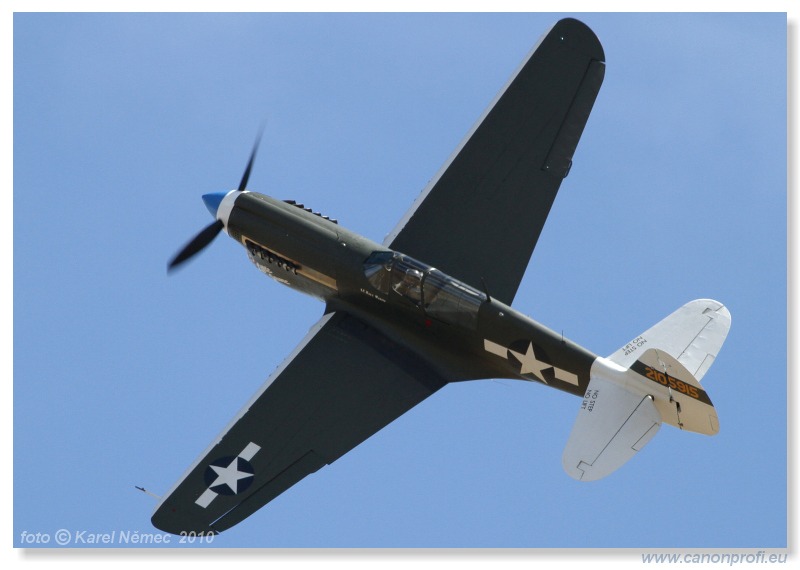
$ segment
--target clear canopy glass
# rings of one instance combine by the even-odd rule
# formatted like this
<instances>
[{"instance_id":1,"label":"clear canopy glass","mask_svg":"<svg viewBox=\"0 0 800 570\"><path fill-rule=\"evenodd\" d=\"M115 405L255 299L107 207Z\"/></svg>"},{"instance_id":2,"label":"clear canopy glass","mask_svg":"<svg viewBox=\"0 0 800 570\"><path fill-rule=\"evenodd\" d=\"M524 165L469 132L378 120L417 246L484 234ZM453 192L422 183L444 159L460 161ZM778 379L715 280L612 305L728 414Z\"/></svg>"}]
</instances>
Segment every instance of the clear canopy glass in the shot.
<instances>
[{"instance_id":1,"label":"clear canopy glass","mask_svg":"<svg viewBox=\"0 0 800 570\"><path fill-rule=\"evenodd\" d=\"M487 300L486 294L468 285L453 278L434 268L402 254L389 251L380 251L372 253L364 264L365 275L373 287L384 294L397 294L407 299L424 310L426 314L441 321L474 329L477 324L477 314L481 304Z\"/></svg>"}]
</instances>

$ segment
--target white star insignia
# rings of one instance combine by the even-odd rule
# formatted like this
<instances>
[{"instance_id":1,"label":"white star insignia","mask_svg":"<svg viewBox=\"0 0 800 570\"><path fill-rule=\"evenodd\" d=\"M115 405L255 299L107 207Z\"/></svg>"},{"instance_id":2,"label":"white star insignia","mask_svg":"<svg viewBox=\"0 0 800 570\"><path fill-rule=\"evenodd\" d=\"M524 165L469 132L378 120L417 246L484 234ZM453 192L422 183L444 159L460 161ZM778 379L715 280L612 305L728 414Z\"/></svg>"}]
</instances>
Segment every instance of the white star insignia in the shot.
<instances>
[{"instance_id":1,"label":"white star insignia","mask_svg":"<svg viewBox=\"0 0 800 570\"><path fill-rule=\"evenodd\" d=\"M580 382L578 376L572 372L557 367L551 364L540 361L536 358L532 342L530 342L525 354L509 349L502 345L484 338L484 349L490 353L510 361L510 355L520 362L520 375L533 374L539 380L547 384L549 384L542 373L545 370L552 370L554 376L557 380L579 386Z\"/></svg>"},{"instance_id":2,"label":"white star insignia","mask_svg":"<svg viewBox=\"0 0 800 570\"><path fill-rule=\"evenodd\" d=\"M239 458L248 463L261 448L256 444L251 442L239 453L238 457L234 457L227 467L210 464L207 469L211 469L216 475L216 479L198 498L195 503L203 508L207 508L218 495L214 488L220 489L220 486L227 485L234 495L239 493L238 485L240 480L254 477L253 473L239 470Z\"/></svg>"},{"instance_id":3,"label":"white star insignia","mask_svg":"<svg viewBox=\"0 0 800 570\"><path fill-rule=\"evenodd\" d=\"M212 465L209 467L217 473L217 478L210 487L217 487L221 485L227 485L235 495L238 491L238 481L252 476L254 474L238 470L239 457L235 457L227 467L223 467Z\"/></svg>"},{"instance_id":4,"label":"white star insignia","mask_svg":"<svg viewBox=\"0 0 800 570\"><path fill-rule=\"evenodd\" d=\"M526 374L533 373L538 379L547 384L547 383L542 374L542 370L550 368L553 368L553 365L539 361L535 355L532 343L530 343L526 353L522 354L509 349L509 351L521 364L520 374Z\"/></svg>"}]
</instances>

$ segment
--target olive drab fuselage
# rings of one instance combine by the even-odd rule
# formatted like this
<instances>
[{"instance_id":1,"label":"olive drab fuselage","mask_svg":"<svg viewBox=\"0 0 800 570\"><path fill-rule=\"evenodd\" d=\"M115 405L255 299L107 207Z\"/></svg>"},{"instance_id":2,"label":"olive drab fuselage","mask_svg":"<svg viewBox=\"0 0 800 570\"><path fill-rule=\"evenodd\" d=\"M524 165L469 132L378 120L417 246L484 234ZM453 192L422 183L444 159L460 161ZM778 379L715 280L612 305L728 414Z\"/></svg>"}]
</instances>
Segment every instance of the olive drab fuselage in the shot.
<instances>
[{"instance_id":1,"label":"olive drab fuselage","mask_svg":"<svg viewBox=\"0 0 800 570\"><path fill-rule=\"evenodd\" d=\"M541 382L582 397L588 384L590 367L597 356L493 298L490 292L459 281L418 260L393 251L291 201L281 201L252 191L238 195L228 218L226 229L229 235L244 246L250 259L262 272L283 284L319 299L326 304L326 311L346 311L367 320L391 338L427 356L429 363L450 381L490 378L510 378Z\"/></svg>"}]
</instances>

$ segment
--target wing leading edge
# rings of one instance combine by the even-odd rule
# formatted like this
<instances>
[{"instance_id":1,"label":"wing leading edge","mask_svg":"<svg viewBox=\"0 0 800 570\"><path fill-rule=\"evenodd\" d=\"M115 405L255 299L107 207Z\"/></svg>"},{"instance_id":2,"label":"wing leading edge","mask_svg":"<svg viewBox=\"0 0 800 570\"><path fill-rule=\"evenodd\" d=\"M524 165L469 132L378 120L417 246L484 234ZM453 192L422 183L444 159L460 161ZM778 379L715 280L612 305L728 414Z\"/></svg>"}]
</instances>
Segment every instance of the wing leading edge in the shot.
<instances>
[{"instance_id":1,"label":"wing leading edge","mask_svg":"<svg viewBox=\"0 0 800 570\"><path fill-rule=\"evenodd\" d=\"M442 387L446 382L415 354L389 339L362 321L346 313L331 313L316 324L305 339L156 508L152 521L158 529L177 534L184 532L222 532L241 521L309 474L332 462Z\"/></svg>"},{"instance_id":2,"label":"wing leading edge","mask_svg":"<svg viewBox=\"0 0 800 570\"><path fill-rule=\"evenodd\" d=\"M571 167L573 155L604 77L604 51L594 33L582 23L572 18L558 21L543 38L440 171L383 244L422 260L467 283L477 285L485 278L493 296L507 304L512 302L560 185Z\"/></svg>"}]
</instances>

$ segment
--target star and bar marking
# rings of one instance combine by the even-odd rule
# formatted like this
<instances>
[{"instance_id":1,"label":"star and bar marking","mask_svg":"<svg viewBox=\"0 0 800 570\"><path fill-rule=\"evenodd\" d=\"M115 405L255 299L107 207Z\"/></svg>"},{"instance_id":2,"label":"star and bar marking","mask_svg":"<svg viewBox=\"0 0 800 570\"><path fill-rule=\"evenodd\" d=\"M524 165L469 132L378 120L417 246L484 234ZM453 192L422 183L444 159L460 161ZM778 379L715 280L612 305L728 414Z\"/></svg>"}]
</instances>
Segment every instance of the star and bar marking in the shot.
<instances>
[{"instance_id":1,"label":"star and bar marking","mask_svg":"<svg viewBox=\"0 0 800 570\"><path fill-rule=\"evenodd\" d=\"M520 364L520 375L531 374L543 383L548 384L543 373L548 370L552 370L555 378L562 381L579 387L579 380L577 375L568 371L559 368L547 362L537 359L535 352L533 342L528 342L527 350L523 353L511 349L494 342L484 339L484 348L488 352L509 360L512 355Z\"/></svg>"},{"instance_id":2,"label":"star and bar marking","mask_svg":"<svg viewBox=\"0 0 800 570\"><path fill-rule=\"evenodd\" d=\"M246 490L252 482L254 477L254 470L250 461L261 448L251 441L236 457L224 457L211 462L206 469L205 478L208 487L195 502L203 508L207 508L218 495L236 495Z\"/></svg>"}]
</instances>

